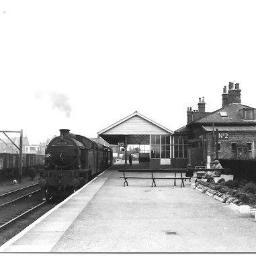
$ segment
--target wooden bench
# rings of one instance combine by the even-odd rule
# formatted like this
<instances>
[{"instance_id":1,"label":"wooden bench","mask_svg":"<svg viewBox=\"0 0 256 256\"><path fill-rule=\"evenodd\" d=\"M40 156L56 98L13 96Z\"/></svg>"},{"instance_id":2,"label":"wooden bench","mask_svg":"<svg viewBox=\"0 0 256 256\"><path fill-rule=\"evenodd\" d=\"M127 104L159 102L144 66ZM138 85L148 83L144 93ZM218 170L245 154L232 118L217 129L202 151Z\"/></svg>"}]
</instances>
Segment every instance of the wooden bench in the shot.
<instances>
[{"instance_id":1,"label":"wooden bench","mask_svg":"<svg viewBox=\"0 0 256 256\"><path fill-rule=\"evenodd\" d=\"M181 182L181 187L185 187L184 182L184 180L191 180L191 177L184 177L183 178L182 173L184 173L188 170L184 168L175 168L171 169L162 169L158 170L140 169L128 169L118 170L124 175L119 178L124 179L124 186L128 186L128 179L148 179L152 180L152 187L156 187L156 180L173 180L174 182L174 186L176 186L176 180L180 180ZM127 175L127 173L149 173L151 177L133 176ZM163 173L174 173L174 177L162 177L156 176L156 174L160 174ZM177 173L180 173L180 177L177 176Z\"/></svg>"}]
</instances>

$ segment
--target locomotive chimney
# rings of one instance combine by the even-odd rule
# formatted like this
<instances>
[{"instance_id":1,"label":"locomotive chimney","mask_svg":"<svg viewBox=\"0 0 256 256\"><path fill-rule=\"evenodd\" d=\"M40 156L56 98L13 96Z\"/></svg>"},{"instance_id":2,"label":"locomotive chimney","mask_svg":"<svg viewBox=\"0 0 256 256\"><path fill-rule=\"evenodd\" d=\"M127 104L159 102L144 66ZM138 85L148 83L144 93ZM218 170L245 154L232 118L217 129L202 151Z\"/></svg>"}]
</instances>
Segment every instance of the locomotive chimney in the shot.
<instances>
[{"instance_id":1,"label":"locomotive chimney","mask_svg":"<svg viewBox=\"0 0 256 256\"><path fill-rule=\"evenodd\" d=\"M60 136L65 136L69 134L70 130L68 129L60 129Z\"/></svg>"}]
</instances>

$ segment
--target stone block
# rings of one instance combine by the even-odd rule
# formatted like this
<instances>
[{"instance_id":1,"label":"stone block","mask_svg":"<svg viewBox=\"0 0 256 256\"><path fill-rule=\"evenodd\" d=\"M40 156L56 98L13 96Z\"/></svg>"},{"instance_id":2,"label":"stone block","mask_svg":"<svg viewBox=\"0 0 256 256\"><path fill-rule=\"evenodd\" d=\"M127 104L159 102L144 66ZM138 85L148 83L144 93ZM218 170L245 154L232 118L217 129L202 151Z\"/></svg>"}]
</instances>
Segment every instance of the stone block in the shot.
<instances>
[{"instance_id":1,"label":"stone block","mask_svg":"<svg viewBox=\"0 0 256 256\"><path fill-rule=\"evenodd\" d=\"M240 205L239 208L239 212L241 215L250 216L251 212L250 211L250 206L248 205Z\"/></svg>"}]
</instances>

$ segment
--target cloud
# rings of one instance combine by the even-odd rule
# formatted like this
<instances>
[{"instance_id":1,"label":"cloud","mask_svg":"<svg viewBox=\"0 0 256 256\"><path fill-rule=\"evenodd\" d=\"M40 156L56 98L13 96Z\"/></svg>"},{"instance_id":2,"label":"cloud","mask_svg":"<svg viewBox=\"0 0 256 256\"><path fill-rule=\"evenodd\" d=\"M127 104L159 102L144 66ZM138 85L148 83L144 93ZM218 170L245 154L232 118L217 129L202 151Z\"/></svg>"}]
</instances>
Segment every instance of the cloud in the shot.
<instances>
[{"instance_id":1,"label":"cloud","mask_svg":"<svg viewBox=\"0 0 256 256\"><path fill-rule=\"evenodd\" d=\"M50 93L50 97L53 109L58 109L60 111L65 113L66 117L70 117L72 109L69 103L69 99L68 96L62 93L58 93L54 92L55 93Z\"/></svg>"}]
</instances>

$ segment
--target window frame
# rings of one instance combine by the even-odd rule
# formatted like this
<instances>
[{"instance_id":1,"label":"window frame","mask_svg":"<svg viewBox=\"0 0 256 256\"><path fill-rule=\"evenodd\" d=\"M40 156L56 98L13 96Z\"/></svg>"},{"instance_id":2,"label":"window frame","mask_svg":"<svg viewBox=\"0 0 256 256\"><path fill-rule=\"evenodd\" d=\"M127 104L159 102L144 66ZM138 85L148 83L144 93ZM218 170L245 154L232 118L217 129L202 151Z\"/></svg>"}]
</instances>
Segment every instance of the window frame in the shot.
<instances>
[{"instance_id":1,"label":"window frame","mask_svg":"<svg viewBox=\"0 0 256 256\"><path fill-rule=\"evenodd\" d=\"M248 148L248 152L252 152L252 142L246 142L247 148ZM250 148L247 146L250 145Z\"/></svg>"},{"instance_id":2,"label":"window frame","mask_svg":"<svg viewBox=\"0 0 256 256\"><path fill-rule=\"evenodd\" d=\"M236 152L237 150L237 144L238 143L234 142L232 143L231 144L231 152ZM235 148L233 148L233 145L235 145Z\"/></svg>"},{"instance_id":3,"label":"window frame","mask_svg":"<svg viewBox=\"0 0 256 256\"><path fill-rule=\"evenodd\" d=\"M150 152L150 158L153 159L170 159L171 157L171 136L166 134L167 135L157 135L153 134L155 135L150 135L150 147L151 145ZM159 150L159 156L156 157L155 155L158 154L158 153L155 149L157 147L158 151ZM156 151L157 153L154 153L154 155L155 156L152 156L152 152L153 150ZM159 142L159 144L156 143ZM160 137L155 137L158 136Z\"/></svg>"},{"instance_id":4,"label":"window frame","mask_svg":"<svg viewBox=\"0 0 256 256\"><path fill-rule=\"evenodd\" d=\"M161 135L157 135L153 134L155 135L150 135L150 158L153 159L161 159ZM157 145L159 148L159 152L157 152L157 154L159 153L159 157L157 157L155 156L156 154L155 152L154 155L154 157L152 157L152 148L154 151L154 149ZM156 144L157 141L156 136L159 136L159 144ZM152 142L152 137L154 142L153 144Z\"/></svg>"},{"instance_id":5,"label":"window frame","mask_svg":"<svg viewBox=\"0 0 256 256\"><path fill-rule=\"evenodd\" d=\"M217 145L217 149L219 153L221 150L221 142L218 142Z\"/></svg>"}]
</instances>

